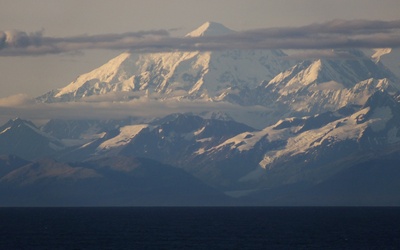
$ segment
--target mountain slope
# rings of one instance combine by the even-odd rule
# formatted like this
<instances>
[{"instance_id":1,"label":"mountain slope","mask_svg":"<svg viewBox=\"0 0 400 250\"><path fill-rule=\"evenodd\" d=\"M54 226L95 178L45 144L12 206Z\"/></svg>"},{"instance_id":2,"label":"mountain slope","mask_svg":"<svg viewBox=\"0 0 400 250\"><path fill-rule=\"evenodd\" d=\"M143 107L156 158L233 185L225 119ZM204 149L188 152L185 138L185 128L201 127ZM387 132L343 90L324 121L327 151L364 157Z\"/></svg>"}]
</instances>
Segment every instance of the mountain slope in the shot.
<instances>
[{"instance_id":1,"label":"mountain slope","mask_svg":"<svg viewBox=\"0 0 400 250\"><path fill-rule=\"evenodd\" d=\"M222 35L231 34L236 32L232 30L219 23L213 22L205 22L205 23L201 25L201 26L187 34L186 37L198 37L211 36Z\"/></svg>"},{"instance_id":2,"label":"mountain slope","mask_svg":"<svg viewBox=\"0 0 400 250\"><path fill-rule=\"evenodd\" d=\"M392 97L385 93L378 91L370 97L364 107L349 116L337 119L317 128L304 131L293 136L287 139L285 146L279 149L271 151L265 153L259 164L262 168L267 169L265 178L271 181L270 176L276 175L281 177L273 179L275 183L279 178L286 183L302 181L316 182L320 181L337 172L349 165L356 163L361 160L365 160L372 156L389 149L400 143L400 136L399 132L400 124L400 106ZM288 178L285 182L283 178ZM257 171L253 173L261 173Z\"/></svg>"},{"instance_id":3,"label":"mountain slope","mask_svg":"<svg viewBox=\"0 0 400 250\"><path fill-rule=\"evenodd\" d=\"M368 98L377 90L384 90L393 93L400 90L397 77L381 65L377 65L371 60L359 51L352 50L346 52L350 58L340 58L342 51L338 54L338 58L332 59L320 59L309 61L304 61L296 65L290 69L277 75L274 79L263 84L264 91L258 90L268 99L263 102L269 100L275 100L280 107L286 113L292 116L315 114L328 111L333 111L350 104L354 104L363 105Z\"/></svg>"},{"instance_id":4,"label":"mountain slope","mask_svg":"<svg viewBox=\"0 0 400 250\"><path fill-rule=\"evenodd\" d=\"M392 49L393 48L386 48L384 49L375 49L373 55L370 57L378 64L382 64L395 74L396 76L400 78L400 49L396 48Z\"/></svg>"},{"instance_id":5,"label":"mountain slope","mask_svg":"<svg viewBox=\"0 0 400 250\"><path fill-rule=\"evenodd\" d=\"M16 155L25 159L34 159L42 157L54 155L58 151L66 147L57 139L39 130L32 122L17 118L7 122L7 123L0 127L0 154L11 154Z\"/></svg>"},{"instance_id":6,"label":"mountain slope","mask_svg":"<svg viewBox=\"0 0 400 250\"><path fill-rule=\"evenodd\" d=\"M5 175L18 168L29 163L29 162L25 160L14 155L0 155L0 178L1 178Z\"/></svg>"},{"instance_id":7,"label":"mountain slope","mask_svg":"<svg viewBox=\"0 0 400 250\"><path fill-rule=\"evenodd\" d=\"M276 188L290 184L305 183L313 184L323 181L350 166L372 157L390 152L400 144L400 105L393 96L381 91L376 91L366 102L364 106L348 106L334 112L328 112L308 117L284 119L271 126L259 131L250 131L239 134L219 144L200 153L197 158L198 168L202 170L199 175L217 185L228 190L244 190L249 189Z\"/></svg>"},{"instance_id":8,"label":"mountain slope","mask_svg":"<svg viewBox=\"0 0 400 250\"><path fill-rule=\"evenodd\" d=\"M397 153L377 156L349 165L347 168L339 170L336 174L318 183L298 183L285 185L279 188L271 189L261 189L249 194L248 199L252 200L253 204L262 205L295 206L400 206L400 196L398 196L400 172L400 160L398 157L398 148Z\"/></svg>"},{"instance_id":9,"label":"mountain slope","mask_svg":"<svg viewBox=\"0 0 400 250\"><path fill-rule=\"evenodd\" d=\"M0 179L0 186L1 206L123 206L176 205L213 205L230 204L232 200L219 192L205 185L182 170L147 159L139 158L115 157L107 157L94 161L82 162L71 164L63 163L48 159L43 159L28 163L12 171Z\"/></svg>"},{"instance_id":10,"label":"mountain slope","mask_svg":"<svg viewBox=\"0 0 400 250\"><path fill-rule=\"evenodd\" d=\"M164 163L173 164L176 166L184 166L189 163L191 158L197 156L196 152L202 152L213 146L217 145L226 139L241 132L254 130L253 128L231 120L226 121L213 119L205 119L193 114L174 114L148 124L140 124L123 126L117 129L108 131L100 138L66 152L60 158L66 160L75 159L82 160L99 157L120 155L150 158Z\"/></svg>"}]
</instances>

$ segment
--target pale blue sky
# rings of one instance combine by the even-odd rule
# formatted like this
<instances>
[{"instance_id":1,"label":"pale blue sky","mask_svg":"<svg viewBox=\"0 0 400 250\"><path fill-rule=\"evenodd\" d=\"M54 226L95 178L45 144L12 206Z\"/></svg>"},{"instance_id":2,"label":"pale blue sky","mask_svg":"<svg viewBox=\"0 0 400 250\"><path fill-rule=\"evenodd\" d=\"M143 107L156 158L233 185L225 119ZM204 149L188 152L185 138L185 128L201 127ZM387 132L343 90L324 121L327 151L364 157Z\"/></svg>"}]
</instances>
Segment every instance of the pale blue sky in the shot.
<instances>
[{"instance_id":1,"label":"pale blue sky","mask_svg":"<svg viewBox=\"0 0 400 250\"><path fill-rule=\"evenodd\" d=\"M171 34L178 36L186 33L207 21L214 21L219 22L234 30L243 30L261 28L304 25L336 19L347 19L392 20L399 19L400 0L245 0L157 0L135 1L122 0L110 1L89 0L83 1L40 0L30 1L0 0L0 30L17 30L29 32L44 30L44 34L50 36L68 36L86 34L119 33L143 30L160 29L178 29ZM121 52L118 51L99 51L86 51L82 54L66 55L52 55L33 57L0 57L0 85L1 89L0 98L22 92L34 97L50 90L64 86L73 80L79 75L99 66Z\"/></svg>"}]
</instances>

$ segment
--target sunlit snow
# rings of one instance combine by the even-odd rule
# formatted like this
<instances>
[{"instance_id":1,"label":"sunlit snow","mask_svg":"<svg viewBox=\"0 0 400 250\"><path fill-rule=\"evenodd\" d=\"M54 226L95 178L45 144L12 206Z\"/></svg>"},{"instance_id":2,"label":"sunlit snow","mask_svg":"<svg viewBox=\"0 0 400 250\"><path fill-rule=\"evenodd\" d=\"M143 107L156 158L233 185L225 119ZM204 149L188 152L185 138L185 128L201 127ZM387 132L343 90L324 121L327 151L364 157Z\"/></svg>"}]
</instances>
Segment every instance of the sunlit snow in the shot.
<instances>
[{"instance_id":1,"label":"sunlit snow","mask_svg":"<svg viewBox=\"0 0 400 250\"><path fill-rule=\"evenodd\" d=\"M131 141L140 131L149 126L146 124L142 124L140 125L133 125L125 126L120 128L120 133L116 136L100 144L97 149L100 150L104 150L108 149L115 148L125 145Z\"/></svg>"}]
</instances>

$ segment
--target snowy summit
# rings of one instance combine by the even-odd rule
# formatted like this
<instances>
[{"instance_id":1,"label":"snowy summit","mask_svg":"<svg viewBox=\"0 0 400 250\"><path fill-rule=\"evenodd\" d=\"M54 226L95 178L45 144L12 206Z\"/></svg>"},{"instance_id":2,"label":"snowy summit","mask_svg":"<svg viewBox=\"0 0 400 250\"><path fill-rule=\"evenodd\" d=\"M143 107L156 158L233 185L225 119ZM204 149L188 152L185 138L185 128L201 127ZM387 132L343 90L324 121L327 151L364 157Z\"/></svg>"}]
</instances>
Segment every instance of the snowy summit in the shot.
<instances>
[{"instance_id":1,"label":"snowy summit","mask_svg":"<svg viewBox=\"0 0 400 250\"><path fill-rule=\"evenodd\" d=\"M220 51L183 51L139 54L134 52L125 52L111 60L102 66L88 73L82 75L65 87L60 89L51 91L37 99L43 102L64 102L79 101L84 98L97 98L101 96L118 94L117 101L130 99L120 97L129 95L154 97L160 100L171 99L197 99L218 101L225 100L228 96L244 89L257 87L264 81L269 81L277 74L289 68L289 62L283 58L285 54L279 50L224 50ZM186 37L193 37L222 35L234 32L221 24L212 22L206 22L198 28L186 35Z\"/></svg>"},{"instance_id":2,"label":"snowy summit","mask_svg":"<svg viewBox=\"0 0 400 250\"><path fill-rule=\"evenodd\" d=\"M224 35L236 32L232 30L219 23L213 22L207 22L202 25L196 29L187 34L185 37L198 37L209 36Z\"/></svg>"}]
</instances>

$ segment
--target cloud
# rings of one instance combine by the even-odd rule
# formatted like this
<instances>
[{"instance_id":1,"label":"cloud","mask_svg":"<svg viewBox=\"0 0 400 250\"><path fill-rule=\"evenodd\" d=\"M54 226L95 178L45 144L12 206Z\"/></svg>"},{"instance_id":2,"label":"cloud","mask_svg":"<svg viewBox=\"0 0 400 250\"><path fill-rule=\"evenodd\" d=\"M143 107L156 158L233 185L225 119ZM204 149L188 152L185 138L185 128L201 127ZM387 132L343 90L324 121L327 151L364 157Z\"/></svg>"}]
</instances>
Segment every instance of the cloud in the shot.
<instances>
[{"instance_id":1,"label":"cloud","mask_svg":"<svg viewBox=\"0 0 400 250\"><path fill-rule=\"evenodd\" d=\"M297 27L287 27L262 29L243 31L219 36L197 37L171 37L168 30L157 30L133 32L118 34L86 35L59 38L43 36L43 32L28 33L17 31L10 31L0 32L0 56L17 56L53 54L71 52L90 49L129 50L141 52L162 52L178 50L191 51L203 50L246 49L320 49L355 48L400 47L400 20L386 21L354 20L350 21L340 20L334 20L328 22Z\"/></svg>"},{"instance_id":2,"label":"cloud","mask_svg":"<svg viewBox=\"0 0 400 250\"><path fill-rule=\"evenodd\" d=\"M362 52L349 49L345 50L336 49L334 50L313 50L309 49L311 50L305 50L297 51L299 50L288 51L284 51L288 54L285 58L285 59L290 60L294 59L295 60L302 60L319 59L323 58L325 59L346 60L353 60L351 59L357 60L364 56Z\"/></svg>"},{"instance_id":3,"label":"cloud","mask_svg":"<svg viewBox=\"0 0 400 250\"><path fill-rule=\"evenodd\" d=\"M129 101L118 101L111 102L109 98L103 99L105 96L99 96L97 100L93 97L88 101L61 103L41 103L29 98L25 95L18 95L0 99L0 122L4 123L8 120L17 117L35 121L40 121L52 119L98 119L102 120L111 119L122 119L128 117L161 117L173 113L183 113L188 112L199 113L212 111L231 112L251 112L268 111L265 107L257 106L245 107L225 102L219 102L184 100L167 100L161 101L144 97L137 98Z\"/></svg>"},{"instance_id":4,"label":"cloud","mask_svg":"<svg viewBox=\"0 0 400 250\"><path fill-rule=\"evenodd\" d=\"M35 103L35 101L25 94L15 94L17 95L7 96L9 97L0 98L0 107L12 107L24 105L27 105Z\"/></svg>"},{"instance_id":5,"label":"cloud","mask_svg":"<svg viewBox=\"0 0 400 250\"><path fill-rule=\"evenodd\" d=\"M151 39L156 41L159 37L164 37L169 36L169 32L165 30L156 30L132 32L117 34L85 35L66 37L48 37L43 35L43 31L29 33L21 31L0 31L0 56L14 56L56 54L89 49L120 49L125 47L129 44L133 44L140 43L150 37Z\"/></svg>"}]
</instances>

